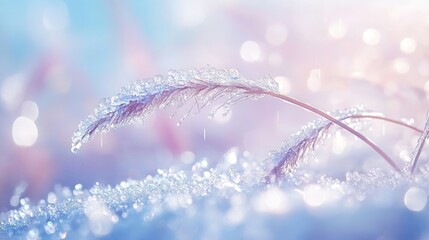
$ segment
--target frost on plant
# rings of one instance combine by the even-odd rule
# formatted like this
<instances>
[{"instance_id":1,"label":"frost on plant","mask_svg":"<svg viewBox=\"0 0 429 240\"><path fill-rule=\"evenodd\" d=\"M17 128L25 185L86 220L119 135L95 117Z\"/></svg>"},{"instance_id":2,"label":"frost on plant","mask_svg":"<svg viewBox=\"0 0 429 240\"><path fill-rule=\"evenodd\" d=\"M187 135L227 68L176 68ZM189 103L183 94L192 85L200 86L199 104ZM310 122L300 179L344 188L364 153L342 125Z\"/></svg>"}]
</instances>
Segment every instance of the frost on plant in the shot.
<instances>
[{"instance_id":1,"label":"frost on plant","mask_svg":"<svg viewBox=\"0 0 429 240\"><path fill-rule=\"evenodd\" d=\"M414 175L404 175L406 168L401 168L375 144L359 130L377 119L422 133L416 148L413 169L428 134L428 123L423 131L400 121L391 119L362 107L355 107L327 113L308 104L278 93L276 83L269 77L253 81L245 78L236 69L222 70L209 67L186 71L170 71L167 76L159 76L132 84L117 95L103 101L89 117L80 124L72 139L72 151L76 151L96 134L133 122L143 122L146 116L156 110L174 106L174 108L189 107L179 124L189 115L196 113L214 101L223 99L224 103L221 107L227 110L236 103L244 100L270 96L292 104L319 115L320 119L310 122L299 131L288 138L279 149L272 151L264 161L256 161L250 154L235 150L214 166L205 159L196 162L192 167L176 166L166 170L159 169L156 175L148 176L141 180L126 180L114 186L97 184L87 189L78 183L73 189L57 186L46 198L37 203L21 197L23 191L22 186L12 198L18 208L0 214L0 239L73 239L118 238L132 229L140 236L153 237L155 232L168 238L222 238L223 234L232 236L242 229L259 227L257 220L271 217L274 222L294 209L312 208L332 204L339 208L356 207L373 195L377 197L388 191L396 191L394 196L404 195L404 206L413 211L418 211L425 207L427 199L427 186L429 182L429 164L421 164ZM363 172L359 169L344 173L340 176L330 176L325 173L307 169L305 165L305 155L327 140L335 125L365 143L389 163L391 168L383 169L373 168ZM220 235L216 237L209 232L193 232L198 224L204 225L204 230L223 223L215 232ZM185 237L178 235L168 235L169 229L183 231ZM283 225L271 224L266 228L270 229ZM227 161L230 154L234 155L234 161ZM159 229L159 224L163 224L164 228Z\"/></svg>"},{"instance_id":2,"label":"frost on plant","mask_svg":"<svg viewBox=\"0 0 429 240\"><path fill-rule=\"evenodd\" d=\"M298 132L289 137L285 142L281 148L271 153L268 162L275 165L267 176L267 180L272 181L274 177L275 179L282 178L284 174L292 172L300 165L300 161L308 151L314 150L320 140L326 138L326 133L334 125L331 121L324 119L318 119L307 124ZM348 123L348 125L355 125L356 128L360 128L363 123L362 122L361 118L365 117L367 118L383 116L382 114L369 111L362 107L353 108L332 112L330 115L340 120Z\"/></svg>"},{"instance_id":3,"label":"frost on plant","mask_svg":"<svg viewBox=\"0 0 429 240\"><path fill-rule=\"evenodd\" d=\"M179 125L193 111L198 111L220 98L226 99L224 103L221 107L228 111L230 107L239 102L249 98L259 98L263 92L278 92L278 86L276 82L268 76L255 81L249 80L240 74L237 69L221 70L210 67L200 69L184 70L180 71L170 70L167 76L157 76L153 78L134 82L130 86L123 88L119 94L112 97L104 99L95 110L93 115L90 115L85 121L81 122L72 139L72 151L75 152L81 147L82 143L88 142L97 132L105 132L122 125L135 121L143 123L146 116L155 110L162 109L169 107L180 108L187 102L191 102L192 105L183 118L179 120Z\"/></svg>"}]
</instances>

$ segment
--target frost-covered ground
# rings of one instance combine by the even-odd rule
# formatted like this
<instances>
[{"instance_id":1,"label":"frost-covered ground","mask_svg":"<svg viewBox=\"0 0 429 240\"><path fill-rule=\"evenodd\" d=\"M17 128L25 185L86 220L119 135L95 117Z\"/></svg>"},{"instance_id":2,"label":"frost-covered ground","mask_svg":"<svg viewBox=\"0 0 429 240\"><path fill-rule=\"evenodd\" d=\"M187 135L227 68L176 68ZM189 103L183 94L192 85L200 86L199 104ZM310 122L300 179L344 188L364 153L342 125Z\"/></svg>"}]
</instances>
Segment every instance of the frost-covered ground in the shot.
<instances>
[{"instance_id":1,"label":"frost-covered ground","mask_svg":"<svg viewBox=\"0 0 429 240\"><path fill-rule=\"evenodd\" d=\"M242 154L235 150L226 156L223 163L212 169L206 160L198 161L188 170L170 169L165 171L159 170L155 176L149 176L142 180L132 180L124 181L115 186L103 186L98 184L88 189L76 184L74 189L59 186L37 205L30 204L27 198L20 199L18 209L1 215L0 236L4 239L142 239L146 238L169 239L310 239L318 238L337 239L422 239L428 238L427 225L429 219L426 206L429 177L429 167L423 166L414 177L404 177L398 174L376 170L363 174L347 172L344 179L337 179L307 171L299 171L287 177L280 183L269 185L258 182L262 168Z\"/></svg>"}]
</instances>

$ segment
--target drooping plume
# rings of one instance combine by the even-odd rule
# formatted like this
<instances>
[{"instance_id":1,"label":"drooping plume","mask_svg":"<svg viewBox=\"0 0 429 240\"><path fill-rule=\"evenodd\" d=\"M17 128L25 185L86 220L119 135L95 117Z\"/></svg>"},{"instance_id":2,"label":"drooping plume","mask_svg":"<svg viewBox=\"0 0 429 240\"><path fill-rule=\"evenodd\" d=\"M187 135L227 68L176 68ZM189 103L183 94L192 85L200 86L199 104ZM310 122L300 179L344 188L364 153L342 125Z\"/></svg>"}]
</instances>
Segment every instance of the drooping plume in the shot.
<instances>
[{"instance_id":1,"label":"drooping plume","mask_svg":"<svg viewBox=\"0 0 429 240\"><path fill-rule=\"evenodd\" d=\"M179 120L179 124L193 111L197 112L214 101L221 98L225 99L224 103L221 107L228 111L231 106L245 99L262 97L262 93L266 91L276 93L278 92L278 85L271 77L265 77L258 80L249 80L242 76L236 69L222 70L216 69L212 67L207 67L200 69L195 69L179 71L174 70L170 70L166 76L158 76L148 79L134 82L129 86L122 89L120 93L110 98L104 99L95 110L93 115L88 116L86 120L82 121L79 126L72 139L72 151L75 152L80 148L82 144L88 142L97 132L106 132L112 129L134 121L143 122L146 116L155 110L173 107L177 109L182 107L188 102L192 103L190 108L183 118Z\"/></svg>"},{"instance_id":2,"label":"drooping plume","mask_svg":"<svg viewBox=\"0 0 429 240\"><path fill-rule=\"evenodd\" d=\"M313 151L320 140L324 139L330 134L326 134L334 124L330 121L322 118L311 122L302 127L302 129L288 138L279 149L271 152L266 160L268 164L275 165L269 171L266 177L266 181L271 182L280 179L285 174L293 172L300 165L304 155L310 151ZM329 114L351 126L358 128L363 125L363 120L371 118L383 118L383 114L367 110L364 107L358 106L349 109L335 111Z\"/></svg>"}]
</instances>

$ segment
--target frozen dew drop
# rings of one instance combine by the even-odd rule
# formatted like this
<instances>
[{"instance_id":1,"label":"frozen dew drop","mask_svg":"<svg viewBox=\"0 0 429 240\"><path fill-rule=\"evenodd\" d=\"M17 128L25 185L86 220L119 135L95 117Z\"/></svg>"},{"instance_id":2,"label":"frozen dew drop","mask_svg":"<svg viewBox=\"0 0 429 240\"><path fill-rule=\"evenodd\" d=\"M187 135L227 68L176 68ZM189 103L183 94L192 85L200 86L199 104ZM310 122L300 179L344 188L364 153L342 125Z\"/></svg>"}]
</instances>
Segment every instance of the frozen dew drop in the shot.
<instances>
[{"instance_id":1,"label":"frozen dew drop","mask_svg":"<svg viewBox=\"0 0 429 240\"><path fill-rule=\"evenodd\" d=\"M129 183L127 181L123 181L120 183L120 187L124 189L128 188L129 187Z\"/></svg>"},{"instance_id":2,"label":"frozen dew drop","mask_svg":"<svg viewBox=\"0 0 429 240\"><path fill-rule=\"evenodd\" d=\"M416 187L412 187L407 190L407 191L404 196L404 203L407 208L412 211L418 212L423 210L425 207L427 203L427 195L426 191L420 188Z\"/></svg>"},{"instance_id":3,"label":"frozen dew drop","mask_svg":"<svg viewBox=\"0 0 429 240\"><path fill-rule=\"evenodd\" d=\"M415 124L415 119L413 118L401 118L401 121L409 125L411 125Z\"/></svg>"},{"instance_id":4,"label":"frozen dew drop","mask_svg":"<svg viewBox=\"0 0 429 240\"><path fill-rule=\"evenodd\" d=\"M380 41L381 38L380 33L378 30L371 28L364 30L364 32L362 38L364 42L365 43L369 45L377 45Z\"/></svg>"},{"instance_id":5,"label":"frozen dew drop","mask_svg":"<svg viewBox=\"0 0 429 240\"><path fill-rule=\"evenodd\" d=\"M60 239L66 239L67 237L68 232L64 231L65 232L60 232L58 235Z\"/></svg>"},{"instance_id":6,"label":"frozen dew drop","mask_svg":"<svg viewBox=\"0 0 429 240\"><path fill-rule=\"evenodd\" d=\"M29 199L27 198L24 198L20 199L20 204L22 208L28 208L29 206Z\"/></svg>"},{"instance_id":7,"label":"frozen dew drop","mask_svg":"<svg viewBox=\"0 0 429 240\"><path fill-rule=\"evenodd\" d=\"M45 225L44 227L45 231L48 235L55 233L56 229L54 224L50 221L48 221Z\"/></svg>"},{"instance_id":8,"label":"frozen dew drop","mask_svg":"<svg viewBox=\"0 0 429 240\"><path fill-rule=\"evenodd\" d=\"M82 190L83 187L82 184L76 184L75 186L75 190Z\"/></svg>"},{"instance_id":9,"label":"frozen dew drop","mask_svg":"<svg viewBox=\"0 0 429 240\"><path fill-rule=\"evenodd\" d=\"M252 62L257 61L260 59L261 55L261 50L259 46L256 42L252 41L245 41L242 45L240 49L240 55L243 60L248 62Z\"/></svg>"},{"instance_id":10,"label":"frozen dew drop","mask_svg":"<svg viewBox=\"0 0 429 240\"><path fill-rule=\"evenodd\" d=\"M192 172L196 172L200 170L201 169L201 165L200 162L195 163L192 167Z\"/></svg>"},{"instance_id":11,"label":"frozen dew drop","mask_svg":"<svg viewBox=\"0 0 429 240\"><path fill-rule=\"evenodd\" d=\"M72 152L75 153L80 149L82 145L82 141L75 141L77 142L73 142L71 149Z\"/></svg>"},{"instance_id":12,"label":"frozen dew drop","mask_svg":"<svg viewBox=\"0 0 429 240\"><path fill-rule=\"evenodd\" d=\"M209 171L204 171L203 176L206 178L210 178L211 174Z\"/></svg>"},{"instance_id":13,"label":"frozen dew drop","mask_svg":"<svg viewBox=\"0 0 429 240\"><path fill-rule=\"evenodd\" d=\"M83 189L82 191L83 187L82 184L76 184L74 189L73 191L73 195L78 196L82 194L83 194Z\"/></svg>"},{"instance_id":14,"label":"frozen dew drop","mask_svg":"<svg viewBox=\"0 0 429 240\"><path fill-rule=\"evenodd\" d=\"M132 206L133 208L136 212L140 212L142 210L143 206L141 203L135 202L135 204L134 202Z\"/></svg>"},{"instance_id":15,"label":"frozen dew drop","mask_svg":"<svg viewBox=\"0 0 429 240\"><path fill-rule=\"evenodd\" d=\"M207 168L208 167L208 163L207 159L203 159L200 163L201 163L201 167L203 168Z\"/></svg>"},{"instance_id":16,"label":"frozen dew drop","mask_svg":"<svg viewBox=\"0 0 429 240\"><path fill-rule=\"evenodd\" d=\"M229 69L229 75L232 81L233 80L239 80L241 77L241 75L238 69L234 68L230 68L232 69Z\"/></svg>"},{"instance_id":17,"label":"frozen dew drop","mask_svg":"<svg viewBox=\"0 0 429 240\"><path fill-rule=\"evenodd\" d=\"M224 156L225 162L229 164L229 165L233 165L237 163L238 157L238 151L239 151L237 147L232 147Z\"/></svg>"},{"instance_id":18,"label":"frozen dew drop","mask_svg":"<svg viewBox=\"0 0 429 240\"><path fill-rule=\"evenodd\" d=\"M39 235L39 231L35 228L33 228L28 231L26 239L29 240L33 240L40 239Z\"/></svg>"},{"instance_id":19,"label":"frozen dew drop","mask_svg":"<svg viewBox=\"0 0 429 240\"><path fill-rule=\"evenodd\" d=\"M49 194L48 192L47 202L50 204L55 204L57 201L57 197L55 193L51 192Z\"/></svg>"}]
</instances>

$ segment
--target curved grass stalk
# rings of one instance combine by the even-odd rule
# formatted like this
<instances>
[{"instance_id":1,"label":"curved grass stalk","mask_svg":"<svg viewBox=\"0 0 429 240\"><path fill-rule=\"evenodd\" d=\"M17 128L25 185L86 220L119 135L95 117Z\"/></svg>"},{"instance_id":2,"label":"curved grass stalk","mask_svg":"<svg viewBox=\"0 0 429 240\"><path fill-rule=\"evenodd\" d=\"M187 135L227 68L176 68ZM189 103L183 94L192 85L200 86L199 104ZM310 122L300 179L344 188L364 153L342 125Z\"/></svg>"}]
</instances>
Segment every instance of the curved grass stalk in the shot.
<instances>
[{"instance_id":1,"label":"curved grass stalk","mask_svg":"<svg viewBox=\"0 0 429 240\"><path fill-rule=\"evenodd\" d=\"M394 161L381 149L369 139L334 117L311 105L288 96L282 95L278 92L278 85L272 78L267 77L254 81L244 78L236 69L220 70L210 67L198 69L194 69L187 71L169 71L167 76L158 76L152 79L136 82L127 88L123 88L119 94L109 99L105 99L85 121L81 122L72 139L72 151L76 152L83 143L87 142L98 132L105 132L136 120L143 122L146 115L156 110L165 108L169 106L180 108L187 102L193 99L197 104L198 109L211 103L221 98L227 98L223 106L228 111L232 105L251 97L256 99L265 95L280 99L316 114L332 122L359 138L369 146L397 171L401 171ZM179 123L185 119L181 118Z\"/></svg>"},{"instance_id":2,"label":"curved grass stalk","mask_svg":"<svg viewBox=\"0 0 429 240\"><path fill-rule=\"evenodd\" d=\"M360 139L373 149L377 153L394 169L398 172L401 172L401 170L398 166L383 150L370 140L363 135L339 120L313 106L290 97L275 93L267 92L266 94L283 100L287 102L291 103L300 107L316 114L330 121L346 130Z\"/></svg>"},{"instance_id":3,"label":"curved grass stalk","mask_svg":"<svg viewBox=\"0 0 429 240\"><path fill-rule=\"evenodd\" d=\"M333 122L322 119L317 120L309 123L298 132L290 137L279 150L271 153L269 158L265 160L275 164L275 166L268 170L268 174L264 177L264 181L268 183L276 181L281 178L284 174L293 172L300 165L299 160L301 160L306 153L314 149L320 139L324 138L326 131L327 133L334 124ZM384 117L381 113L371 112L361 107L355 107L339 111L337 111L329 114L343 122L347 121L350 127L351 125L359 127L361 119L368 119L385 121L403 127L408 128L417 132L421 133L424 131L400 121Z\"/></svg>"},{"instance_id":4,"label":"curved grass stalk","mask_svg":"<svg viewBox=\"0 0 429 240\"><path fill-rule=\"evenodd\" d=\"M366 118L380 120L401 126L417 132L419 133L423 133L423 130L408 124L402 121L397 120L382 116L370 115L372 116L366 115L356 115L352 117L357 119L362 118Z\"/></svg>"}]
</instances>

